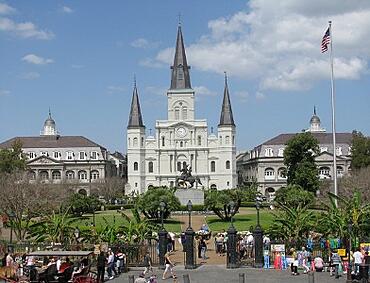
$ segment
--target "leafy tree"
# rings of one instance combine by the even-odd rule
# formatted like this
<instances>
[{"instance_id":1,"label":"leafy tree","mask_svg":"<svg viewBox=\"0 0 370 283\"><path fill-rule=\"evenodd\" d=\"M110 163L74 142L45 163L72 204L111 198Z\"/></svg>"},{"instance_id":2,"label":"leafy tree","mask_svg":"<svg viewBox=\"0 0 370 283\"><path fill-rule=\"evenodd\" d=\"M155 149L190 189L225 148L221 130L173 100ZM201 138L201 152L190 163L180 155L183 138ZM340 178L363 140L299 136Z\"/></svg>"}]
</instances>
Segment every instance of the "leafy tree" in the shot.
<instances>
[{"instance_id":1,"label":"leafy tree","mask_svg":"<svg viewBox=\"0 0 370 283\"><path fill-rule=\"evenodd\" d=\"M367 168L362 168L352 171L350 175L346 175L339 179L338 185L338 189L339 195L347 198L352 196L354 191L358 190L362 197L362 201L370 203L370 166L366 167Z\"/></svg>"},{"instance_id":2,"label":"leafy tree","mask_svg":"<svg viewBox=\"0 0 370 283\"><path fill-rule=\"evenodd\" d=\"M315 161L315 157L319 152L319 148L317 140L311 133L307 132L305 133L301 133L296 135L291 139L287 142L286 147L284 151L284 163L287 167L287 181L288 185L292 184L296 184L309 191L314 192L319 188L318 170Z\"/></svg>"},{"instance_id":3,"label":"leafy tree","mask_svg":"<svg viewBox=\"0 0 370 283\"><path fill-rule=\"evenodd\" d=\"M163 218L166 219L170 216L171 211L178 210L181 204L178 198L174 194L174 190L163 187L154 187L147 190L144 194L140 195L137 199L137 206L138 210L142 212L148 219L160 219L161 217L160 206L160 202L164 202L166 205L163 214Z\"/></svg>"},{"instance_id":4,"label":"leafy tree","mask_svg":"<svg viewBox=\"0 0 370 283\"><path fill-rule=\"evenodd\" d=\"M289 185L286 187L284 187L278 190L276 193L274 201L278 206L280 203L290 207L298 207L299 205L308 206L314 202L314 197L313 193L305 190L303 188L298 185Z\"/></svg>"},{"instance_id":5,"label":"leafy tree","mask_svg":"<svg viewBox=\"0 0 370 283\"><path fill-rule=\"evenodd\" d=\"M26 167L26 162L24 154L22 152L22 144L19 140L15 140L15 141L12 145L12 149L0 149L0 173L11 173L20 170L24 170Z\"/></svg>"},{"instance_id":6,"label":"leafy tree","mask_svg":"<svg viewBox=\"0 0 370 283\"><path fill-rule=\"evenodd\" d=\"M94 211L94 210L102 204L100 202L96 197L92 196L87 196L77 193L73 193L65 203L63 207L67 207L73 214L77 215L81 215L85 213L90 213Z\"/></svg>"},{"instance_id":7,"label":"leafy tree","mask_svg":"<svg viewBox=\"0 0 370 283\"><path fill-rule=\"evenodd\" d=\"M274 222L269 228L267 232L270 235L274 238L281 239L287 243L293 246L297 247L301 246L303 242L309 231L311 231L314 226L315 222L315 217L312 211L309 211L307 205L300 204L296 207L290 207L280 202L278 205L280 209L274 215Z\"/></svg>"},{"instance_id":8,"label":"leafy tree","mask_svg":"<svg viewBox=\"0 0 370 283\"><path fill-rule=\"evenodd\" d=\"M211 189L206 193L205 202L205 206L208 209L213 211L218 217L224 221L228 221L237 213L244 195L241 189L221 190L220 191ZM232 201L235 203L234 211L230 211L229 203Z\"/></svg>"},{"instance_id":9,"label":"leafy tree","mask_svg":"<svg viewBox=\"0 0 370 283\"><path fill-rule=\"evenodd\" d=\"M104 179L104 182L98 184L98 186L93 189L93 193L94 195L103 196L106 201L108 202L112 200L112 199L121 198L124 196L124 179L119 177L112 177Z\"/></svg>"},{"instance_id":10,"label":"leafy tree","mask_svg":"<svg viewBox=\"0 0 370 283\"><path fill-rule=\"evenodd\" d=\"M370 137L368 137L364 136L361 132L353 131L352 136L352 159L351 164L353 169L357 169L364 168L368 167L370 164Z\"/></svg>"},{"instance_id":11,"label":"leafy tree","mask_svg":"<svg viewBox=\"0 0 370 283\"><path fill-rule=\"evenodd\" d=\"M255 201L258 194L258 186L257 182L253 181L250 185L244 187L240 187L240 189L243 195L242 196L242 201L249 202L253 202Z\"/></svg>"},{"instance_id":12,"label":"leafy tree","mask_svg":"<svg viewBox=\"0 0 370 283\"><path fill-rule=\"evenodd\" d=\"M51 215L46 215L40 220L30 226L30 238L34 238L38 242L45 242L64 243L69 242L73 238L72 234L76 227L75 223L80 219L71 217L69 213L69 208L63 212L57 213L53 211Z\"/></svg>"}]
</instances>

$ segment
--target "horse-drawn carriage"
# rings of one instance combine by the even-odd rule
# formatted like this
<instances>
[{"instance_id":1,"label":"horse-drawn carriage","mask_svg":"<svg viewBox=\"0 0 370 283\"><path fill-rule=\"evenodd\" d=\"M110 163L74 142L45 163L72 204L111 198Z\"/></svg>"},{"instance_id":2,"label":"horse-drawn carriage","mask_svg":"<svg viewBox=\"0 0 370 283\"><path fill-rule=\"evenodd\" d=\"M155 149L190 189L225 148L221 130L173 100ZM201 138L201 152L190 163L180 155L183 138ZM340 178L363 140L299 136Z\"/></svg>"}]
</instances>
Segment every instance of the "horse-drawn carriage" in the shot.
<instances>
[{"instance_id":1,"label":"horse-drawn carriage","mask_svg":"<svg viewBox=\"0 0 370 283\"><path fill-rule=\"evenodd\" d=\"M37 283L41 282L48 283L65 283L69 282L78 283L97 283L97 274L91 271L92 256L95 254L91 251L34 251L27 254L28 262L34 264L28 264L23 267L1 267L9 272L2 277L0 274L0 279L12 282L28 282ZM62 259L60 258L69 259L61 264L61 262L57 263L57 259ZM44 264L47 262L46 259L52 261L48 264ZM59 271L56 265L59 264ZM74 264L70 259L74 260ZM22 272L18 271L22 268Z\"/></svg>"}]
</instances>

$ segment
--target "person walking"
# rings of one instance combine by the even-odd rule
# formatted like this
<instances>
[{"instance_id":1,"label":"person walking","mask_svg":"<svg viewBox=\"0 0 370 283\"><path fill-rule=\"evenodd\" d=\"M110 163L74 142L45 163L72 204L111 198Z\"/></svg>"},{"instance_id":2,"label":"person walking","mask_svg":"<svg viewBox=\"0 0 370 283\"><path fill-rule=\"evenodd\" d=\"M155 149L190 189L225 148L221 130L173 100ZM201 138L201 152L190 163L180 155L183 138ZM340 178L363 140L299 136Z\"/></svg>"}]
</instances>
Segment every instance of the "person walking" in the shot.
<instances>
[{"instance_id":1,"label":"person walking","mask_svg":"<svg viewBox=\"0 0 370 283\"><path fill-rule=\"evenodd\" d=\"M143 273L144 277L150 270L153 274L152 263L152 259L151 259L149 251L147 251L144 257L144 269Z\"/></svg>"},{"instance_id":2,"label":"person walking","mask_svg":"<svg viewBox=\"0 0 370 283\"><path fill-rule=\"evenodd\" d=\"M108 258L107 263L108 267L107 269L108 275L110 280L114 278L112 271L113 271L115 275L117 275L117 271L115 269L115 257L114 253L110 250L108 254Z\"/></svg>"},{"instance_id":3,"label":"person walking","mask_svg":"<svg viewBox=\"0 0 370 283\"><path fill-rule=\"evenodd\" d=\"M201 250L201 255L202 259L206 260L207 258L206 253L207 249L207 245L204 239L205 238L201 238L200 244Z\"/></svg>"},{"instance_id":4,"label":"person walking","mask_svg":"<svg viewBox=\"0 0 370 283\"><path fill-rule=\"evenodd\" d=\"M359 273L359 269L363 259L363 256L359 248L358 250L357 248L356 252L353 253L354 265L355 269L354 271L357 276Z\"/></svg>"},{"instance_id":5,"label":"person walking","mask_svg":"<svg viewBox=\"0 0 370 283\"><path fill-rule=\"evenodd\" d=\"M97 265L98 279L97 277L98 283L100 283L104 282L105 267L106 263L106 259L105 255L103 251L101 251L97 259Z\"/></svg>"},{"instance_id":6,"label":"person walking","mask_svg":"<svg viewBox=\"0 0 370 283\"><path fill-rule=\"evenodd\" d=\"M168 279L166 277L166 276L169 271L171 273L171 277L175 279L176 278L177 278L173 270L174 264L171 259L170 257L170 253L168 251L165 255L165 268L164 272L162 276L162 280Z\"/></svg>"},{"instance_id":7,"label":"person walking","mask_svg":"<svg viewBox=\"0 0 370 283\"><path fill-rule=\"evenodd\" d=\"M331 256L331 260L330 258L331 263L330 276L336 275L334 276L336 277L334 278L339 279L340 275L339 274L339 266L341 263L341 259L337 252L337 250L333 250ZM334 275L333 273L334 270Z\"/></svg>"},{"instance_id":8,"label":"person walking","mask_svg":"<svg viewBox=\"0 0 370 283\"><path fill-rule=\"evenodd\" d=\"M302 247L302 252L301 250L302 258L302 266L305 270L304 269L304 273L308 273L310 271L310 267L309 258L311 257L310 252L305 249L305 247Z\"/></svg>"}]
</instances>

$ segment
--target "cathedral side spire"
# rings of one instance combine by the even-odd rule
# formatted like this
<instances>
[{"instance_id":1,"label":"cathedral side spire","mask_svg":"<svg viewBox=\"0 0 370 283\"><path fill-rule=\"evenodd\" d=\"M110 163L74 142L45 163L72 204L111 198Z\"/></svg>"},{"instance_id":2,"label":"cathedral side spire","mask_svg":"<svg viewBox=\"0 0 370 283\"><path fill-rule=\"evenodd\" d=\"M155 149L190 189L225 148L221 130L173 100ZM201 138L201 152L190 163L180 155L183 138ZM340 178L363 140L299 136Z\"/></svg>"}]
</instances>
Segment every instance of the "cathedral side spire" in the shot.
<instances>
[{"instance_id":1,"label":"cathedral side spire","mask_svg":"<svg viewBox=\"0 0 370 283\"><path fill-rule=\"evenodd\" d=\"M173 66L171 66L172 71L171 80L171 89L191 89L190 76L189 72L190 66L188 66L186 56L183 37L181 29L181 24L179 20L177 37L175 54Z\"/></svg>"},{"instance_id":2,"label":"cathedral side spire","mask_svg":"<svg viewBox=\"0 0 370 283\"><path fill-rule=\"evenodd\" d=\"M218 126L235 126L232 111L230 100L228 85L227 76L226 71L225 74L225 85L224 92L223 101L220 119L220 122Z\"/></svg>"},{"instance_id":3,"label":"cathedral side spire","mask_svg":"<svg viewBox=\"0 0 370 283\"><path fill-rule=\"evenodd\" d=\"M136 79L135 77L134 84L134 88L132 98L131 107L128 125L127 128L135 128L144 127L141 111L140 105L137 88L136 83Z\"/></svg>"}]
</instances>

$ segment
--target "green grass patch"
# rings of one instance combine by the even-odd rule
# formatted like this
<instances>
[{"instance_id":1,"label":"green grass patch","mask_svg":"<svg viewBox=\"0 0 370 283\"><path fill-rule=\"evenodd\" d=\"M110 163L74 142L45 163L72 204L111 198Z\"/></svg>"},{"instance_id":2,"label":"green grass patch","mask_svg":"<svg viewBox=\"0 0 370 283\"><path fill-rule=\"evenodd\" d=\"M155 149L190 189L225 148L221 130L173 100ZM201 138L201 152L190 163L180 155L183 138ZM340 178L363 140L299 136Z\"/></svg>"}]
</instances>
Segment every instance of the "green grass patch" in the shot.
<instances>
[{"instance_id":1,"label":"green grass patch","mask_svg":"<svg viewBox=\"0 0 370 283\"><path fill-rule=\"evenodd\" d=\"M238 231L245 231L249 230L252 225L254 228L257 222L257 218L256 213L251 214L237 214L233 219L233 223L235 227ZM207 222L210 228L214 232L219 232L223 230L227 231L230 226L230 221L223 221L216 216L207 216ZM260 210L260 223L263 229L267 229L271 225L273 221L273 216L270 210ZM253 211L256 212L256 210Z\"/></svg>"},{"instance_id":2,"label":"green grass patch","mask_svg":"<svg viewBox=\"0 0 370 283\"><path fill-rule=\"evenodd\" d=\"M112 225L113 223L116 227L128 224L127 221L120 213L115 210L111 210L107 211L99 211L95 213L95 224L98 229L103 229L107 224ZM164 225L167 231L177 232L181 232L181 221L173 219L164 220ZM76 222L76 226L83 229L91 226L93 222L93 214L86 214ZM131 218L132 214L130 210L127 210L123 212ZM161 224L160 222L156 222L157 224Z\"/></svg>"}]
</instances>

